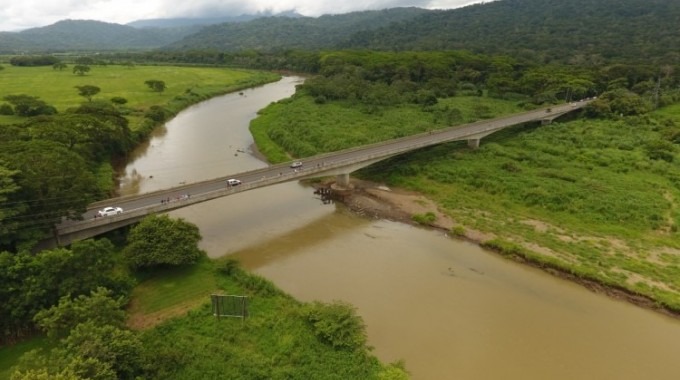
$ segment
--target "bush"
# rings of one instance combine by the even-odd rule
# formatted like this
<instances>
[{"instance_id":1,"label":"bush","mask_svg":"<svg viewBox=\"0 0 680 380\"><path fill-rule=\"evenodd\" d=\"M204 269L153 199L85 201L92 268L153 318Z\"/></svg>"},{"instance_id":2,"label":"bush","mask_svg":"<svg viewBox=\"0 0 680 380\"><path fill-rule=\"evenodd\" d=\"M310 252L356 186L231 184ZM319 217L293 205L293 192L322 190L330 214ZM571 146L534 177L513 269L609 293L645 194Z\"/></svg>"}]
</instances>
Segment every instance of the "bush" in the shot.
<instances>
[{"instance_id":1,"label":"bush","mask_svg":"<svg viewBox=\"0 0 680 380\"><path fill-rule=\"evenodd\" d=\"M355 310L351 305L337 301L330 304L324 304L320 302L315 302L306 306L303 310L303 316L311 325L317 338L335 348L354 350L364 347L367 340L363 320L356 314Z\"/></svg>"},{"instance_id":2,"label":"bush","mask_svg":"<svg viewBox=\"0 0 680 380\"><path fill-rule=\"evenodd\" d=\"M6 103L2 103L4 104L0 105L0 115L14 115L14 111L12 107L8 104Z\"/></svg>"}]
</instances>

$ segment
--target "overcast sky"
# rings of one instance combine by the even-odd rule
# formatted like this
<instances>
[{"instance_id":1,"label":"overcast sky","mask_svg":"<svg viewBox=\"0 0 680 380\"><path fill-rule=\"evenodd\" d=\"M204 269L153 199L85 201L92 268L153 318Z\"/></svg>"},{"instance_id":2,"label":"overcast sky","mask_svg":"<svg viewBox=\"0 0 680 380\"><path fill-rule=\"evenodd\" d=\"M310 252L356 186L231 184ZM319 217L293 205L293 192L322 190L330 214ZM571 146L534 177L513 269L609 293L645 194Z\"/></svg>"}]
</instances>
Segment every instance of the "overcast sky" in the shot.
<instances>
[{"instance_id":1,"label":"overcast sky","mask_svg":"<svg viewBox=\"0 0 680 380\"><path fill-rule=\"evenodd\" d=\"M0 31L17 31L29 28L46 26L65 19L82 20L95 20L123 24L142 19L188 17L193 18L203 17L234 16L270 11L274 13L293 11L303 15L315 17L324 14L337 14L363 10L371 10L411 6L429 9L451 9L483 1L481 0L0 0Z\"/></svg>"}]
</instances>

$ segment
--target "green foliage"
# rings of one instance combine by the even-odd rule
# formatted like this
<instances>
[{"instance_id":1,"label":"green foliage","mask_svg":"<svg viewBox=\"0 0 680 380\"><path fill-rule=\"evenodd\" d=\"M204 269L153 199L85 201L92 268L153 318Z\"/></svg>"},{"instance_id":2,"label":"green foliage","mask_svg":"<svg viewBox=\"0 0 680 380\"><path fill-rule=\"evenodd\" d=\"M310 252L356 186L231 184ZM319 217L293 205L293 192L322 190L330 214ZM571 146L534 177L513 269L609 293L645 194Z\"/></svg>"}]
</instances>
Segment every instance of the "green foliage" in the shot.
<instances>
[{"instance_id":1,"label":"green foliage","mask_svg":"<svg viewBox=\"0 0 680 380\"><path fill-rule=\"evenodd\" d=\"M166 85L164 81L160 80L154 80L156 79L152 80L147 80L144 82L152 91L160 93L164 91L166 89Z\"/></svg>"},{"instance_id":2,"label":"green foliage","mask_svg":"<svg viewBox=\"0 0 680 380\"><path fill-rule=\"evenodd\" d=\"M63 343L65 352L77 357L94 359L109 366L115 373L118 379L134 379L137 374L141 372L143 347L139 337L132 332L112 325L98 325L92 321L77 325Z\"/></svg>"},{"instance_id":3,"label":"green foliage","mask_svg":"<svg viewBox=\"0 0 680 380\"><path fill-rule=\"evenodd\" d=\"M128 294L132 286L131 280L117 272L115 265L115 253L112 244L105 239L95 241L89 240L74 243L70 250L62 248L44 251L36 255L26 252L14 254L7 252L0 253L0 283L5 284L0 289L0 299L4 299L0 306L0 330L3 334L0 338L1 342L10 342L34 330L33 318L40 310L49 308L57 304L62 297L76 297L90 293L99 287L105 287L112 290L112 297L119 297Z\"/></svg>"},{"instance_id":4,"label":"green foliage","mask_svg":"<svg viewBox=\"0 0 680 380\"><path fill-rule=\"evenodd\" d=\"M52 65L53 70L57 70L61 71L69 66L66 64L62 62L58 62Z\"/></svg>"},{"instance_id":5,"label":"green foliage","mask_svg":"<svg viewBox=\"0 0 680 380\"><path fill-rule=\"evenodd\" d=\"M82 214L87 204L92 201L97 193L95 179L83 158L77 154L58 144L50 141L10 141L0 145L0 161L4 161L8 169L19 171L14 180L22 190L7 199L13 201L30 200L17 218L19 230L26 234L40 233L62 217L73 217ZM55 203L55 199L61 200Z\"/></svg>"},{"instance_id":6,"label":"green foliage","mask_svg":"<svg viewBox=\"0 0 680 380\"><path fill-rule=\"evenodd\" d=\"M101 90L99 87L91 85L83 85L79 86L75 86L79 91L79 95L84 97L89 101L91 101L93 96L99 93Z\"/></svg>"},{"instance_id":7,"label":"green foliage","mask_svg":"<svg viewBox=\"0 0 680 380\"><path fill-rule=\"evenodd\" d=\"M73 76L59 74L45 68L11 67L0 79L0 96L16 100L21 113L28 115L43 113L54 113L54 107L48 106L37 97L25 95L10 95L28 87L56 102L61 110L59 114L29 118L20 125L4 125L0 130L0 159L3 167L14 172L11 182L21 187L3 202L3 223L0 229L0 247L15 251L19 246L27 248L48 233L52 222L62 217L75 218L82 214L85 204L110 194L114 176L105 181L97 168L124 155L159 123L189 105L205 99L214 94L275 80L278 76L268 73L188 68L163 68L164 75L183 85L193 88L192 95L178 100L171 98L176 94L169 89L157 97L140 90L130 92L129 88L151 73L151 69L141 68L121 75L121 67L100 67L97 72L97 81L106 84L105 94L124 94L131 104L124 109L106 101L81 102L76 92L63 90L82 85L83 80ZM16 122L17 117L0 116L0 124L9 120ZM151 108L151 115L159 121L144 118L144 113ZM132 132L128 118L137 124L137 130ZM140 120L145 120L144 129L140 129ZM167 107L158 105L164 101L168 102ZM57 197L48 202L47 196ZM50 167L59 173L49 172ZM155 67L152 72L157 73L159 68Z\"/></svg>"},{"instance_id":8,"label":"green foliage","mask_svg":"<svg viewBox=\"0 0 680 380\"><path fill-rule=\"evenodd\" d=\"M21 55L19 56L15 56L10 59L10 64L14 66L25 66L23 67L32 66L50 66L59 63L60 60L57 57L48 55L37 56L25 55Z\"/></svg>"},{"instance_id":9,"label":"green foliage","mask_svg":"<svg viewBox=\"0 0 680 380\"><path fill-rule=\"evenodd\" d=\"M63 337L68 336L72 329L81 323L91 321L97 325L112 325L120 328L124 327L127 316L123 308L126 302L123 296L115 299L111 291L102 287L91 291L89 295L81 295L73 299L66 295L60 299L58 304L48 309L44 309L37 313L34 319L36 323L50 338Z\"/></svg>"},{"instance_id":10,"label":"green foliage","mask_svg":"<svg viewBox=\"0 0 680 380\"><path fill-rule=\"evenodd\" d=\"M151 378L178 379L195 379L227 376L231 379L280 379L284 378L303 379L378 379L380 375L396 375L403 372L398 365L387 367L381 365L376 358L370 355L366 347L356 348L335 347L318 337L313 326L306 316L307 307L278 291L266 294L258 294L249 298L249 316L245 321L213 318L209 305L204 305L180 318L174 318L155 328L144 332L142 338L145 347L153 347L149 353L151 360L147 362L145 375ZM242 283L253 283L245 278L253 275L239 269L235 262L218 263L212 273L217 277L221 291L230 294L249 294L248 290L242 287ZM343 319L334 317L345 315L346 309L333 314L330 318L340 324ZM163 292L158 292L158 297L164 297ZM211 275L204 272L203 277Z\"/></svg>"},{"instance_id":11,"label":"green foliage","mask_svg":"<svg viewBox=\"0 0 680 380\"><path fill-rule=\"evenodd\" d=\"M4 104L0 104L0 115L14 115L14 111L12 107L8 104L6 103L2 103Z\"/></svg>"},{"instance_id":12,"label":"green foliage","mask_svg":"<svg viewBox=\"0 0 680 380\"><path fill-rule=\"evenodd\" d=\"M145 112L144 116L149 119L157 123L161 123L167 120L171 114L168 110L161 106L152 106Z\"/></svg>"},{"instance_id":13,"label":"green foliage","mask_svg":"<svg viewBox=\"0 0 680 380\"><path fill-rule=\"evenodd\" d=\"M127 103L128 101L127 99L122 97L116 96L117 97L113 97L109 100L113 103L117 105L123 105Z\"/></svg>"},{"instance_id":14,"label":"green foliage","mask_svg":"<svg viewBox=\"0 0 680 380\"><path fill-rule=\"evenodd\" d=\"M8 95L3 98L5 100L14 106L14 114L25 117L41 115L49 115L57 113L56 109L41 100L37 97L22 94L20 95Z\"/></svg>"},{"instance_id":15,"label":"green foliage","mask_svg":"<svg viewBox=\"0 0 680 380\"><path fill-rule=\"evenodd\" d=\"M137 335L130 331L111 325L98 325L91 321L76 325L68 336L55 347L44 351L35 351L25 354L21 359L19 364L12 374L12 379L87 379L100 380L133 379L142 372L143 358L143 351L141 343Z\"/></svg>"},{"instance_id":16,"label":"green foliage","mask_svg":"<svg viewBox=\"0 0 680 380\"><path fill-rule=\"evenodd\" d=\"M603 0L595 2L587 0L562 1L558 0L510 1L486 2L457 9L431 12L381 28L356 32L344 46L352 49L392 51L462 49L489 54L506 54L523 57L526 61L541 62L561 61L581 66L596 66L608 59L616 60L649 61L663 57L670 61L675 59L668 51L678 51L678 30L674 26L680 11L676 4L665 1L625 0ZM480 25L485 25L485 32L480 32Z\"/></svg>"},{"instance_id":17,"label":"green foliage","mask_svg":"<svg viewBox=\"0 0 680 380\"><path fill-rule=\"evenodd\" d=\"M324 342L335 348L342 349L355 350L364 347L367 339L363 322L361 318L355 313L355 308L348 304L340 302L336 302L329 304L324 304L319 302L315 302L306 306L302 312L304 317L312 327L315 335Z\"/></svg>"},{"instance_id":18,"label":"green foliage","mask_svg":"<svg viewBox=\"0 0 680 380\"><path fill-rule=\"evenodd\" d=\"M91 70L90 66L81 64L76 64L78 65L74 65L72 71L73 73L79 76L83 76L87 73L91 71Z\"/></svg>"},{"instance_id":19,"label":"green foliage","mask_svg":"<svg viewBox=\"0 0 680 380\"><path fill-rule=\"evenodd\" d=\"M309 51L333 47L342 43L355 32L363 30L379 28L401 20L410 19L428 11L422 9L412 7L406 8L385 9L378 11L367 11L333 15L326 15L317 18L307 17L263 17L244 23L225 23L217 25L212 25L170 45L174 49L184 49L188 46L195 50L240 51L283 51L293 49L303 49Z\"/></svg>"},{"instance_id":20,"label":"green foliage","mask_svg":"<svg viewBox=\"0 0 680 380\"><path fill-rule=\"evenodd\" d=\"M172 219L166 215L152 215L145 218L138 224L132 228L128 237L128 243L123 252L129 264L134 268L144 268L168 265L174 266L192 264L198 261L206 253L199 249L198 244L201 238L198 227L182 219Z\"/></svg>"}]
</instances>

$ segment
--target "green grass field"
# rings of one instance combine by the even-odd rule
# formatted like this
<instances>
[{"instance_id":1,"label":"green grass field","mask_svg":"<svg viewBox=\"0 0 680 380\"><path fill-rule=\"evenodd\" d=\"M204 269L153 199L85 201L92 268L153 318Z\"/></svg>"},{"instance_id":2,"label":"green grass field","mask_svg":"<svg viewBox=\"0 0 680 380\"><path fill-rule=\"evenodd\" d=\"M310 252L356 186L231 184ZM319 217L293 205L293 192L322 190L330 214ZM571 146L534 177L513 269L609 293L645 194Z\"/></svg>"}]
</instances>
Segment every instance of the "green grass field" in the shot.
<instances>
[{"instance_id":1,"label":"green grass field","mask_svg":"<svg viewBox=\"0 0 680 380\"><path fill-rule=\"evenodd\" d=\"M90 72L82 76L74 74L69 67L61 71L48 67L26 67L6 66L0 73L0 105L4 96L24 94L38 97L61 112L88 100L79 95L75 86L89 85L98 86L102 90L93 99L109 100L113 97L123 97L129 101L124 107L130 111L131 126L133 130L138 123L135 116L153 105L166 105L190 91L199 99L206 99L212 96L276 80L280 76L267 72L218 68L166 66L128 66L113 65L99 66L93 65ZM167 87L162 93L154 92L144 83L148 80L163 80ZM0 124L20 122L22 117L0 115Z\"/></svg>"}]
</instances>

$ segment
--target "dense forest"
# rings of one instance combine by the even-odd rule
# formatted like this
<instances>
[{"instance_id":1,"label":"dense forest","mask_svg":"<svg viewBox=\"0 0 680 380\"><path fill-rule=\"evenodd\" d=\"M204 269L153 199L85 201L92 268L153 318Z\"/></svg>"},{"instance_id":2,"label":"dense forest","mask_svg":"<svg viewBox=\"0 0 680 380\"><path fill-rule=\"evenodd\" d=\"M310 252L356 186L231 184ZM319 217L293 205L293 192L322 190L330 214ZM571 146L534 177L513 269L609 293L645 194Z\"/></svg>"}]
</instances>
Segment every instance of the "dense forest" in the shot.
<instances>
[{"instance_id":1,"label":"dense forest","mask_svg":"<svg viewBox=\"0 0 680 380\"><path fill-rule=\"evenodd\" d=\"M436 50L463 49L490 54L509 54L538 62L558 61L578 65L596 65L613 60L649 61L675 63L680 62L680 30L676 26L680 11L680 3L666 0L504 0L473 5L459 9L427 13L416 18L387 26L375 31L360 31L341 47L387 50Z\"/></svg>"},{"instance_id":2,"label":"dense forest","mask_svg":"<svg viewBox=\"0 0 680 380\"><path fill-rule=\"evenodd\" d=\"M270 17L257 19L246 23L227 23L209 26L198 32L162 48L179 50L194 49L212 49L222 51L256 50L261 51L279 51L283 49L303 49L308 50L333 48L349 38L355 32L371 30L397 22L412 19L416 16L431 12L417 8L395 8L379 11L367 11L336 15L326 15L315 18L309 17L290 18L286 17Z\"/></svg>"},{"instance_id":3,"label":"dense forest","mask_svg":"<svg viewBox=\"0 0 680 380\"><path fill-rule=\"evenodd\" d=\"M613 60L648 61L675 63L679 61L680 30L676 25L680 12L680 3L664 0L598 0L503 0L444 11L425 11L412 9L394 10L379 12L361 12L317 18L255 20L248 23L215 25L168 46L172 48L207 48L225 51L249 49L268 51L302 48L309 49L364 49L394 51L425 50L466 50L488 54L507 54L535 62L558 62L582 65L596 65Z\"/></svg>"}]
</instances>

